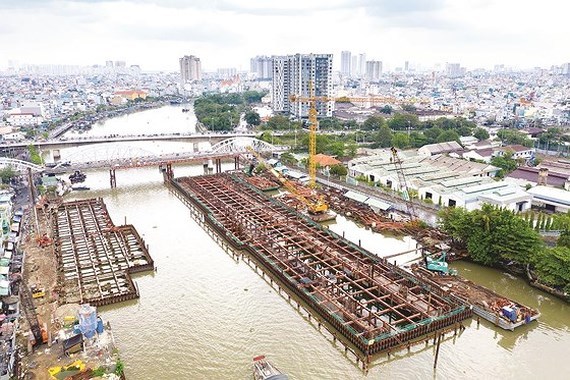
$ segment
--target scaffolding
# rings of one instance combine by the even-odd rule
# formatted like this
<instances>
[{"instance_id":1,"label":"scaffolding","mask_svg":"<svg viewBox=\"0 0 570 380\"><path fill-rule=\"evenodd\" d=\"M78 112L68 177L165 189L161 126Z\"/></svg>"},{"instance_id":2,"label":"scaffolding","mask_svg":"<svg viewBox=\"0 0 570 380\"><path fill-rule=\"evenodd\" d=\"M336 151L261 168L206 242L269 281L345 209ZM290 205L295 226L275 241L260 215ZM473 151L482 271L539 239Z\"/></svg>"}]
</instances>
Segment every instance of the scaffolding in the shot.
<instances>
[{"instance_id":1,"label":"scaffolding","mask_svg":"<svg viewBox=\"0 0 570 380\"><path fill-rule=\"evenodd\" d=\"M52 216L54 235L55 253L59 261L60 282L63 286L64 302L90 303L95 306L100 306L136 298L140 295L130 275L131 273L145 271L154 269L154 263L143 240L132 225L117 226L113 224L102 199L89 199L64 203L52 211Z\"/></svg>"},{"instance_id":2,"label":"scaffolding","mask_svg":"<svg viewBox=\"0 0 570 380\"><path fill-rule=\"evenodd\" d=\"M308 305L316 318L330 324L349 342L367 356L407 344L411 341L427 334L447 328L471 316L471 311L461 300L431 288L413 275L364 250L274 199L268 197L235 175L227 174L177 178L169 183L181 198L203 212L205 222L238 249L245 251L270 275L281 282L290 294L294 294Z\"/></svg>"}]
</instances>

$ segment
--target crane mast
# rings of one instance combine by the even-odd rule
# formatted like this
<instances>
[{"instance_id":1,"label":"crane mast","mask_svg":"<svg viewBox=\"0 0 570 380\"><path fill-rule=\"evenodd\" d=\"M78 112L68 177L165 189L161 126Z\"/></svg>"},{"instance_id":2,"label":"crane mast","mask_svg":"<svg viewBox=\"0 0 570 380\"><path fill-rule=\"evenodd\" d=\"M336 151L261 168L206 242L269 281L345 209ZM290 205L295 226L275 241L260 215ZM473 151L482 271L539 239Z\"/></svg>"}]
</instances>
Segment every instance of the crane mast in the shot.
<instances>
[{"instance_id":1,"label":"crane mast","mask_svg":"<svg viewBox=\"0 0 570 380\"><path fill-rule=\"evenodd\" d=\"M325 102L332 101L335 99L325 96L315 96L315 89L312 81L309 81L309 96L303 97L304 96L290 95L290 102L308 103L309 107L308 113L309 129L309 158L308 169L310 181L308 186L311 188L315 188L316 184L316 163L315 159L316 153L316 139L318 122L317 118L316 101Z\"/></svg>"}]
</instances>

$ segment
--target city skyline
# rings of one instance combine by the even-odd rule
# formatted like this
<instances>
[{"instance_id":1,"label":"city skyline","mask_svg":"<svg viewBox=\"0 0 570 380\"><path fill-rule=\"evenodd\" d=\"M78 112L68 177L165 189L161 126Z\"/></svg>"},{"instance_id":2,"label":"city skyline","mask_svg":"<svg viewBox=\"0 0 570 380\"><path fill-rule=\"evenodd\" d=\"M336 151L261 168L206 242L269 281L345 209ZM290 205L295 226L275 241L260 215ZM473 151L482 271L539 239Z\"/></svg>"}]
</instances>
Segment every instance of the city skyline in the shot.
<instances>
[{"instance_id":1,"label":"city skyline","mask_svg":"<svg viewBox=\"0 0 570 380\"><path fill-rule=\"evenodd\" d=\"M201 58L204 71L213 71L221 67L233 67L248 71L250 59L258 55L319 54L334 54L334 70L340 70L340 52L346 50L355 55L364 53L369 61L382 61L386 70L401 67L409 60L410 66L427 68L436 64L457 63L469 69L479 67L491 69L496 63L518 68L549 67L570 61L564 39L566 34L564 4L554 0L544 0L539 7L529 1L507 0L495 3L487 0L443 0L431 1L411 0L398 2L365 0L344 0L303 2L295 0L277 5L259 0L252 0L238 4L237 0L216 1L150 0L107 1L91 0L47 1L35 0L5 0L0 3L3 20L0 30L0 69L6 68L9 59L24 64L53 64L90 65L119 60L138 65L145 71L178 71L178 58L191 53Z\"/></svg>"}]
</instances>

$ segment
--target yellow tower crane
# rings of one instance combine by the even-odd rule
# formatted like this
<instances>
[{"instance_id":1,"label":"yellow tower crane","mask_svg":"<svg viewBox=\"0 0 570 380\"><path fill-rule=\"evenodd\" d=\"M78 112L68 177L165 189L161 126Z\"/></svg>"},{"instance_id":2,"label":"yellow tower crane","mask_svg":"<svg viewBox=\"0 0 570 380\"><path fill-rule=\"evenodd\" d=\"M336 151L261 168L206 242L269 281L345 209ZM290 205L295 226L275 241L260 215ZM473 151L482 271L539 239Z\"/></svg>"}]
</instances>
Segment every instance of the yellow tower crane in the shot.
<instances>
[{"instance_id":1,"label":"yellow tower crane","mask_svg":"<svg viewBox=\"0 0 570 380\"><path fill-rule=\"evenodd\" d=\"M309 121L309 179L310 177L309 187L315 188L316 184L316 164L315 160L316 152L316 138L318 122L317 117L316 102L326 102L335 100L334 98L325 96L315 96L315 93L312 81L309 81L309 96L290 95L290 101L293 102L303 103L305 102L309 103L308 119Z\"/></svg>"}]
</instances>

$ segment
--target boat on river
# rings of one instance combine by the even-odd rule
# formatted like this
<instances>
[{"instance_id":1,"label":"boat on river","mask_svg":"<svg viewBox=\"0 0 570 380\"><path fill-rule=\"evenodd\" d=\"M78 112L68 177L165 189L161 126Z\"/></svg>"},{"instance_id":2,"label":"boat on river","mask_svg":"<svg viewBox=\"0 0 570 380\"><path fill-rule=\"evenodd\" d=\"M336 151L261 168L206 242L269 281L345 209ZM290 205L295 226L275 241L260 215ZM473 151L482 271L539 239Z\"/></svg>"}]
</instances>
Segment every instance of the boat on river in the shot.
<instances>
[{"instance_id":1,"label":"boat on river","mask_svg":"<svg viewBox=\"0 0 570 380\"><path fill-rule=\"evenodd\" d=\"M80 171L78 170L77 169L74 173L69 176L69 178L72 184L79 183L85 181L86 177L86 175Z\"/></svg>"},{"instance_id":2,"label":"boat on river","mask_svg":"<svg viewBox=\"0 0 570 380\"><path fill-rule=\"evenodd\" d=\"M284 374L278 369L270 362L266 359L264 355L261 355L253 358L253 376L254 380L288 380L288 375Z\"/></svg>"}]
</instances>

